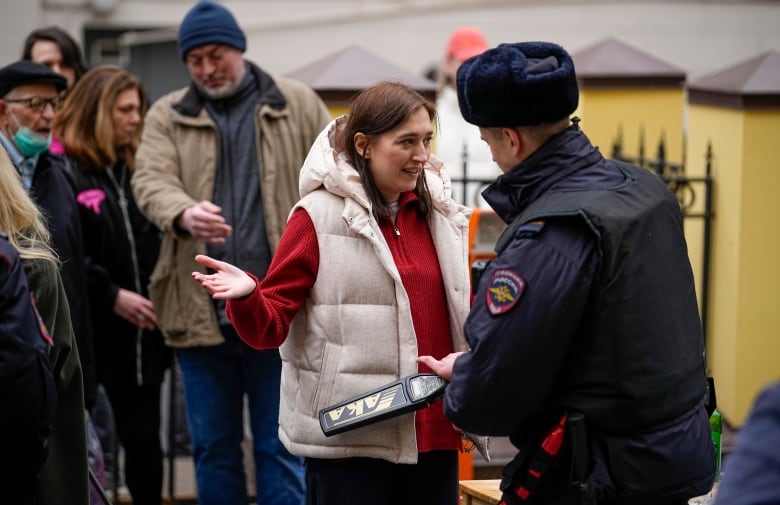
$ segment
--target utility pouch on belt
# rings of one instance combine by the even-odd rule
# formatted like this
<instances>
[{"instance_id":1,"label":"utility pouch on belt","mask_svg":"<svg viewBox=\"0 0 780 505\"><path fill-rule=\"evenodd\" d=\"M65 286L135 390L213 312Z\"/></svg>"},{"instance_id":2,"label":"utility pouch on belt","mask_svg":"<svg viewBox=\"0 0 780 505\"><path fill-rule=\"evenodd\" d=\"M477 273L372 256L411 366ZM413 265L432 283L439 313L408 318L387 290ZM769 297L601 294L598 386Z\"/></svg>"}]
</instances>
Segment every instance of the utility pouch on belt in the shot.
<instances>
[{"instance_id":1,"label":"utility pouch on belt","mask_svg":"<svg viewBox=\"0 0 780 505\"><path fill-rule=\"evenodd\" d=\"M500 487L502 491L502 498L501 505L527 505L535 503L560 458L561 448L565 439L567 422L567 414L563 414L557 422L545 432L539 442L522 451L505 467Z\"/></svg>"}]
</instances>

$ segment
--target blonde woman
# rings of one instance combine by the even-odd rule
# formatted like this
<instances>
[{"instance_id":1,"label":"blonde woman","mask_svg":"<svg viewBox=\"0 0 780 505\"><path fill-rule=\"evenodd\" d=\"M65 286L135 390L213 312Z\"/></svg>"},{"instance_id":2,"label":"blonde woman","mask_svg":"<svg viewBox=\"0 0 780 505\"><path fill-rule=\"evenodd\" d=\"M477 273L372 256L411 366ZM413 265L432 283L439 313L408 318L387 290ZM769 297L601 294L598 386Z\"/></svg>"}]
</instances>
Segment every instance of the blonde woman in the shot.
<instances>
[{"instance_id":1,"label":"blonde woman","mask_svg":"<svg viewBox=\"0 0 780 505\"><path fill-rule=\"evenodd\" d=\"M30 291L33 293L41 320L51 340L48 356L57 391L57 407L48 442L48 456L39 475L40 484L34 503L41 505L60 503L84 505L88 504L88 480L84 398L81 367L72 329L68 307L59 271L57 258L49 245L49 234L42 221L41 214L24 189L18 174L4 150L0 150L0 230L22 259ZM0 458L0 489L10 489L3 480L12 474L3 465L16 465L16 458Z\"/></svg>"}]
</instances>

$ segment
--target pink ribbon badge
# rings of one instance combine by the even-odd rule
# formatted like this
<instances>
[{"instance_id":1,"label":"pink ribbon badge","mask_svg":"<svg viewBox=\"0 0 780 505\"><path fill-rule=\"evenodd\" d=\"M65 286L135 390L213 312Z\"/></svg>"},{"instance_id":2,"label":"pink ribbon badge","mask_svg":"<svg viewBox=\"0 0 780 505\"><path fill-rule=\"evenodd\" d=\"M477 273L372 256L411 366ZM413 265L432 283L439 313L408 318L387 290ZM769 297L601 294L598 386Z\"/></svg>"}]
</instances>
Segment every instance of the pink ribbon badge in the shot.
<instances>
[{"instance_id":1,"label":"pink ribbon badge","mask_svg":"<svg viewBox=\"0 0 780 505\"><path fill-rule=\"evenodd\" d=\"M83 191L77 195L77 202L82 205L91 210L98 215L100 214L100 204L105 200L106 196L104 191L100 189L89 189Z\"/></svg>"}]
</instances>

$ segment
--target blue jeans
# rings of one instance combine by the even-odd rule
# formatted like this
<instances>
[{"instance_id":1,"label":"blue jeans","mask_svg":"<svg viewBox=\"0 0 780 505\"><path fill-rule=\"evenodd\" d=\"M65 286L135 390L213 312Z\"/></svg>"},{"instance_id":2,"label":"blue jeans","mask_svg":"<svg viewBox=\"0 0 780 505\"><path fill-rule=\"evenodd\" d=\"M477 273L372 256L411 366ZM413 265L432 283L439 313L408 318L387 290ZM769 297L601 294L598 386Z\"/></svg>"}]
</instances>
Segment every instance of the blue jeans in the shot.
<instances>
[{"instance_id":1,"label":"blue jeans","mask_svg":"<svg viewBox=\"0 0 780 505\"><path fill-rule=\"evenodd\" d=\"M196 475L199 505L234 505L248 502L241 444L243 437L243 396L247 394L256 474L257 503L265 505L302 505L305 500L305 478L302 458L291 456L278 439L279 394L281 374L281 360L278 350L256 351L240 341L233 327L221 327L226 341L218 346L183 348L176 351L182 373Z\"/></svg>"}]
</instances>

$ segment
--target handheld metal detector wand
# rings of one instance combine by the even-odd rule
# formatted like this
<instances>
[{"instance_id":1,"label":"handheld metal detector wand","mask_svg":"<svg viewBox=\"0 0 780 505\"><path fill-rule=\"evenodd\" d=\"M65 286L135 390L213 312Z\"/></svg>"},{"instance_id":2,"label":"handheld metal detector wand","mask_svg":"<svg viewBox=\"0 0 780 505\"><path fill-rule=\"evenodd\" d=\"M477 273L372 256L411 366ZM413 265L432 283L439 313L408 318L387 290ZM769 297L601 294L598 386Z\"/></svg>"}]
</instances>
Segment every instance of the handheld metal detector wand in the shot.
<instances>
[{"instance_id":1,"label":"handheld metal detector wand","mask_svg":"<svg viewBox=\"0 0 780 505\"><path fill-rule=\"evenodd\" d=\"M322 430L325 436L330 436L421 409L432 404L443 395L447 381L432 373L419 373L407 376L385 385L320 410L319 419Z\"/></svg>"}]
</instances>

